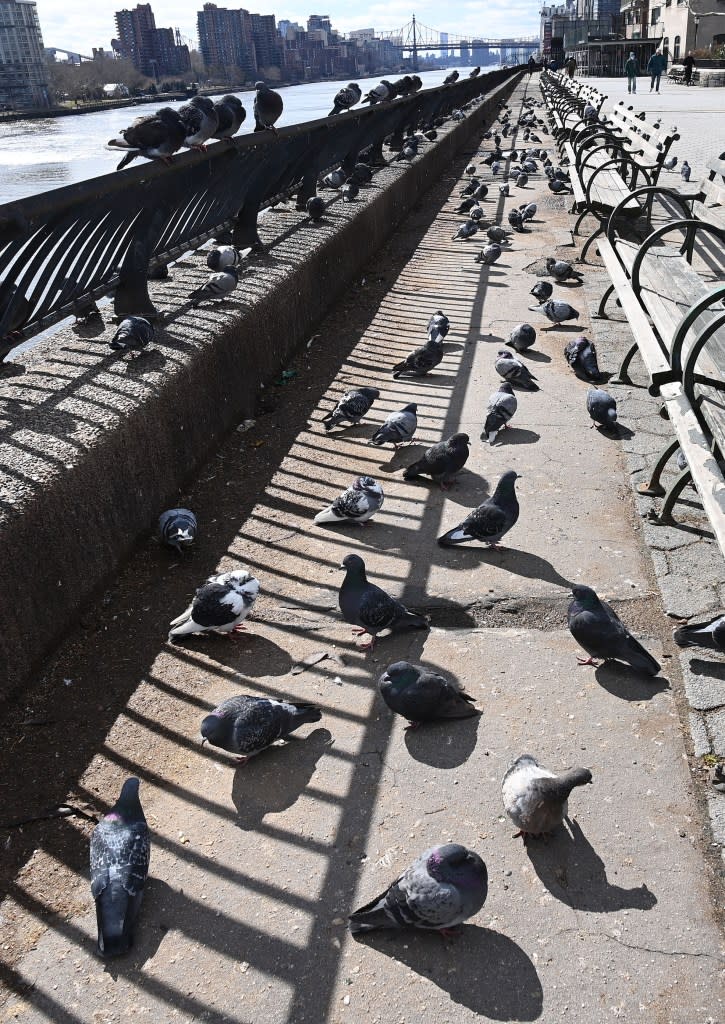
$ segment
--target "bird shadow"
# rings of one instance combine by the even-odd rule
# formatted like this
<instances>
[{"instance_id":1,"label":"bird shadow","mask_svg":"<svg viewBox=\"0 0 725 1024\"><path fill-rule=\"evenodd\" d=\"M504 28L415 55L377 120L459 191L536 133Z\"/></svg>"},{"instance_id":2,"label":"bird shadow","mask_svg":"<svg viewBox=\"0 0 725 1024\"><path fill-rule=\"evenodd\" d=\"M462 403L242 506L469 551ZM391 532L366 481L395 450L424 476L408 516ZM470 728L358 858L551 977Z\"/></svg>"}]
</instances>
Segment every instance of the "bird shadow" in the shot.
<instances>
[{"instance_id":1,"label":"bird shadow","mask_svg":"<svg viewBox=\"0 0 725 1024\"><path fill-rule=\"evenodd\" d=\"M670 685L667 679L660 675L653 677L638 671L630 666L612 659L596 667L594 674L599 685L609 693L624 700L636 702L650 699L660 692L670 689Z\"/></svg>"},{"instance_id":2,"label":"bird shadow","mask_svg":"<svg viewBox=\"0 0 725 1024\"><path fill-rule=\"evenodd\" d=\"M165 356L157 349L148 349L135 358L129 358L124 360L127 376L140 376L146 373L159 371L163 368L167 361Z\"/></svg>"},{"instance_id":3,"label":"bird shadow","mask_svg":"<svg viewBox=\"0 0 725 1024\"><path fill-rule=\"evenodd\" d=\"M425 723L414 729L408 728L405 733L405 744L409 754L417 761L441 769L451 769L459 767L468 760L476 746L481 714L460 719L442 719L435 722Z\"/></svg>"},{"instance_id":4,"label":"bird shadow","mask_svg":"<svg viewBox=\"0 0 725 1024\"><path fill-rule=\"evenodd\" d=\"M244 765L239 765L234 773L232 788L232 800L237 811L237 823L242 830L250 831L260 826L266 814L279 814L293 806L308 786L320 759L333 743L329 730L319 727L305 738L294 734L282 745L274 745L253 758Z\"/></svg>"},{"instance_id":5,"label":"bird shadow","mask_svg":"<svg viewBox=\"0 0 725 1024\"><path fill-rule=\"evenodd\" d=\"M76 321L70 328L71 332L79 338L91 340L101 336L106 332L106 325L102 318L98 317L94 317L86 321Z\"/></svg>"},{"instance_id":6,"label":"bird shadow","mask_svg":"<svg viewBox=\"0 0 725 1024\"><path fill-rule=\"evenodd\" d=\"M465 508L476 508L490 495L490 486L488 480L479 474L464 468L456 476L444 492L446 499ZM426 478L421 478L421 482L427 482L433 487L437 489L438 485Z\"/></svg>"},{"instance_id":7,"label":"bird shadow","mask_svg":"<svg viewBox=\"0 0 725 1024\"><path fill-rule=\"evenodd\" d=\"M499 432L496 441L492 447L502 447L508 444L516 445L529 444L533 444L540 440L540 434L535 431L526 428L507 426L506 430Z\"/></svg>"},{"instance_id":8,"label":"bird shadow","mask_svg":"<svg viewBox=\"0 0 725 1024\"><path fill-rule=\"evenodd\" d=\"M557 279L553 279L553 280L557 286L566 289L572 289L581 288L584 284L583 280L573 280L561 281Z\"/></svg>"},{"instance_id":9,"label":"bird shadow","mask_svg":"<svg viewBox=\"0 0 725 1024\"><path fill-rule=\"evenodd\" d=\"M456 551L460 554L468 556L467 559L450 564L450 568L466 569L471 566L464 563L476 561L494 563L500 568L525 578L538 579L566 589L570 591L575 584L565 578L545 559L535 554L508 547L497 549L482 545L455 545L455 548L443 547L442 550Z\"/></svg>"},{"instance_id":10,"label":"bird shadow","mask_svg":"<svg viewBox=\"0 0 725 1024\"><path fill-rule=\"evenodd\" d=\"M465 346L461 343L453 342L448 342L443 344L442 348L444 353L451 354L463 351Z\"/></svg>"},{"instance_id":11,"label":"bird shadow","mask_svg":"<svg viewBox=\"0 0 725 1024\"><path fill-rule=\"evenodd\" d=\"M383 471L391 473L397 472L411 465L422 457L429 446L419 442L414 442L411 444L392 451L391 456L388 462L379 464L378 468Z\"/></svg>"},{"instance_id":12,"label":"bird shadow","mask_svg":"<svg viewBox=\"0 0 725 1024\"><path fill-rule=\"evenodd\" d=\"M538 877L552 896L576 910L604 913L616 912L626 909L651 910L658 902L656 897L645 884L632 889L627 889L609 882L604 862L587 839L577 821L566 818L569 829L561 827L547 843L531 838L526 845L526 852Z\"/></svg>"},{"instance_id":13,"label":"bird shadow","mask_svg":"<svg viewBox=\"0 0 725 1024\"><path fill-rule=\"evenodd\" d=\"M541 328L541 330L550 333L554 331L569 332L576 332L580 334L583 332L582 326L577 324L553 324L548 327Z\"/></svg>"},{"instance_id":14,"label":"bird shadow","mask_svg":"<svg viewBox=\"0 0 725 1024\"><path fill-rule=\"evenodd\" d=\"M552 361L551 357L544 353L531 349L529 349L522 353L517 353L517 357L532 361L532 362L547 363L551 363Z\"/></svg>"},{"instance_id":15,"label":"bird shadow","mask_svg":"<svg viewBox=\"0 0 725 1024\"><path fill-rule=\"evenodd\" d=\"M465 924L450 946L440 935L409 930L404 933L380 931L359 934L354 937L371 948L407 966L409 970L432 982L455 1003L464 1006L482 1017L504 1021L532 1021L538 1019L543 1010L543 989L534 964L525 952L514 941L498 932L472 924Z\"/></svg>"},{"instance_id":16,"label":"bird shadow","mask_svg":"<svg viewBox=\"0 0 725 1024\"><path fill-rule=\"evenodd\" d=\"M635 435L631 429L618 422L614 428L611 428L600 425L594 425L594 429L596 429L599 436L614 442L633 438Z\"/></svg>"},{"instance_id":17,"label":"bird shadow","mask_svg":"<svg viewBox=\"0 0 725 1024\"><path fill-rule=\"evenodd\" d=\"M692 658L690 661L690 670L695 675L707 676L718 680L725 681L725 663L721 662L708 661L698 658Z\"/></svg>"},{"instance_id":18,"label":"bird shadow","mask_svg":"<svg viewBox=\"0 0 725 1024\"><path fill-rule=\"evenodd\" d=\"M270 675L276 676L286 674L292 666L292 659L284 649L267 638L253 631L254 623L249 620L250 624L246 632L234 634L223 634L207 633L201 641L198 635L178 638L173 642L173 646L183 649L196 650L210 659L237 672L241 672L250 677Z\"/></svg>"}]
</instances>

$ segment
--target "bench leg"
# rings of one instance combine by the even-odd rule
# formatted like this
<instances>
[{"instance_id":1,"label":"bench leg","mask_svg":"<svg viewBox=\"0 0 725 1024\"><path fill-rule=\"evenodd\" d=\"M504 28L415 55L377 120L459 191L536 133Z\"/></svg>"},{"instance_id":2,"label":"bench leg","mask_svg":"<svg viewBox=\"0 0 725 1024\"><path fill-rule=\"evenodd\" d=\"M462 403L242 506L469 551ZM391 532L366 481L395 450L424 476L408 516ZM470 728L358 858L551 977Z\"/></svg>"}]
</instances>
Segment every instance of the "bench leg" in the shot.
<instances>
[{"instance_id":1,"label":"bench leg","mask_svg":"<svg viewBox=\"0 0 725 1024\"><path fill-rule=\"evenodd\" d=\"M672 510L682 491L692 480L691 470L688 467L681 471L673 482L666 496L660 513L658 517L652 517L652 521L659 525L671 525L674 521L672 514Z\"/></svg>"},{"instance_id":2,"label":"bench leg","mask_svg":"<svg viewBox=\"0 0 725 1024\"><path fill-rule=\"evenodd\" d=\"M605 230L602 224L598 228L589 238L585 244L582 250L580 257L580 261L584 262L586 254L590 246L595 239L604 233Z\"/></svg>"},{"instance_id":3,"label":"bench leg","mask_svg":"<svg viewBox=\"0 0 725 1024\"><path fill-rule=\"evenodd\" d=\"M609 298L613 293L615 289L614 285L612 283L606 290L600 302L597 314L598 317L604 319L609 319L605 311L606 304Z\"/></svg>"},{"instance_id":4,"label":"bench leg","mask_svg":"<svg viewBox=\"0 0 725 1024\"><path fill-rule=\"evenodd\" d=\"M578 235L580 226L583 221L589 214L589 210L585 208L580 214L577 220L573 230L573 235Z\"/></svg>"},{"instance_id":5,"label":"bench leg","mask_svg":"<svg viewBox=\"0 0 725 1024\"><path fill-rule=\"evenodd\" d=\"M621 364L616 378L614 378L610 383L632 384L634 383L628 373L629 367L634 356L637 352L637 345L635 342L627 352Z\"/></svg>"},{"instance_id":6,"label":"bench leg","mask_svg":"<svg viewBox=\"0 0 725 1024\"><path fill-rule=\"evenodd\" d=\"M649 481L645 483L638 485L637 489L640 494L647 496L660 497L665 494L665 490L660 481L661 475L666 465L679 446L678 440L674 440L666 446L656 462Z\"/></svg>"}]
</instances>

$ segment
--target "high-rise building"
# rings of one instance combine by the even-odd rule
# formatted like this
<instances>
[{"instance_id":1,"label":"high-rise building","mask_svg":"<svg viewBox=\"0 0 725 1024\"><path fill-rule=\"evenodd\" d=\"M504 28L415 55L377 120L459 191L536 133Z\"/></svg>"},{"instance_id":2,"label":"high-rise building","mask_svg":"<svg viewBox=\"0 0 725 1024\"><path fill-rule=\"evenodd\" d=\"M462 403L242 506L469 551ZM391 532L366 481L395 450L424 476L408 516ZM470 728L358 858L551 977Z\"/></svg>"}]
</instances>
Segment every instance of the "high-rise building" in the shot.
<instances>
[{"instance_id":1,"label":"high-rise building","mask_svg":"<svg viewBox=\"0 0 725 1024\"><path fill-rule=\"evenodd\" d=\"M332 29L329 15L317 15L313 14L308 17L307 26L307 32L322 31L327 33L331 33Z\"/></svg>"},{"instance_id":2,"label":"high-rise building","mask_svg":"<svg viewBox=\"0 0 725 1024\"><path fill-rule=\"evenodd\" d=\"M0 0L0 104L15 108L46 107L50 105L47 74L42 36L37 13L35 0Z\"/></svg>"},{"instance_id":3,"label":"high-rise building","mask_svg":"<svg viewBox=\"0 0 725 1024\"><path fill-rule=\"evenodd\" d=\"M257 72L257 61L252 30L252 17L248 11L242 9L232 10L217 7L215 3L205 3L202 11L199 11L197 17L200 51L206 68L239 68L245 79L253 79Z\"/></svg>"},{"instance_id":4,"label":"high-rise building","mask_svg":"<svg viewBox=\"0 0 725 1024\"><path fill-rule=\"evenodd\" d=\"M252 35L258 68L281 67L282 63L282 49L274 15L263 15L252 13L251 18Z\"/></svg>"},{"instance_id":5,"label":"high-rise building","mask_svg":"<svg viewBox=\"0 0 725 1024\"><path fill-rule=\"evenodd\" d=\"M116 13L115 17L118 35L118 39L113 41L113 46L120 56L130 61L138 71L150 77L183 74L191 69L188 47L177 42L171 28L160 29L156 27L154 15L150 4L139 4L133 9L124 9Z\"/></svg>"}]
</instances>

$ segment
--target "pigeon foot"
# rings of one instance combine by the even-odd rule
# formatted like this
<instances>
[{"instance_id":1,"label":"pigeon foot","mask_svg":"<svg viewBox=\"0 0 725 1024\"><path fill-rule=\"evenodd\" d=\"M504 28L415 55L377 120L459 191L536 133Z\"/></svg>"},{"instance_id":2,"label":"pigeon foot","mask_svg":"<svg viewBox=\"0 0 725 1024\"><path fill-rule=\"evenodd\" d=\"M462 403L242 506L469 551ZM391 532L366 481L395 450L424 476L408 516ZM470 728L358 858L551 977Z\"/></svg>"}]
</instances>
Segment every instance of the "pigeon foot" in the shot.
<instances>
[{"instance_id":1,"label":"pigeon foot","mask_svg":"<svg viewBox=\"0 0 725 1024\"><path fill-rule=\"evenodd\" d=\"M577 662L579 666L591 666L598 667L599 662L590 657L583 659L577 656Z\"/></svg>"},{"instance_id":2,"label":"pigeon foot","mask_svg":"<svg viewBox=\"0 0 725 1024\"><path fill-rule=\"evenodd\" d=\"M250 760L249 756L242 755L235 758L235 762L240 766L244 765Z\"/></svg>"}]
</instances>

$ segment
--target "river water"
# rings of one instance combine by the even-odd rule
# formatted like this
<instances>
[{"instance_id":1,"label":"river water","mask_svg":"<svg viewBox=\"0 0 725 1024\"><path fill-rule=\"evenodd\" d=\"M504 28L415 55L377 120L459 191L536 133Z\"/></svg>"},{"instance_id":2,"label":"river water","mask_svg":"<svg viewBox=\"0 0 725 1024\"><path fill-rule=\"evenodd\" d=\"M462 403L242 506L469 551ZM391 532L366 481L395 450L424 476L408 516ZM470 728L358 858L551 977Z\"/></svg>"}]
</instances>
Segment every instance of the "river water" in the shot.
<instances>
[{"instance_id":1,"label":"river water","mask_svg":"<svg viewBox=\"0 0 725 1024\"><path fill-rule=\"evenodd\" d=\"M140 109L131 107L78 115L0 124L0 204L112 172L121 154L105 149L106 142L141 114L151 113L166 103L146 104ZM284 110L278 126L302 123L328 114L335 94L348 81L312 83L278 89L284 100ZM253 92L238 93L248 112L240 134L252 132L254 124L252 110ZM451 69L421 73L425 89L440 85ZM381 79L377 77L359 81L364 93ZM460 69L462 78L469 73L469 69Z\"/></svg>"}]
</instances>

